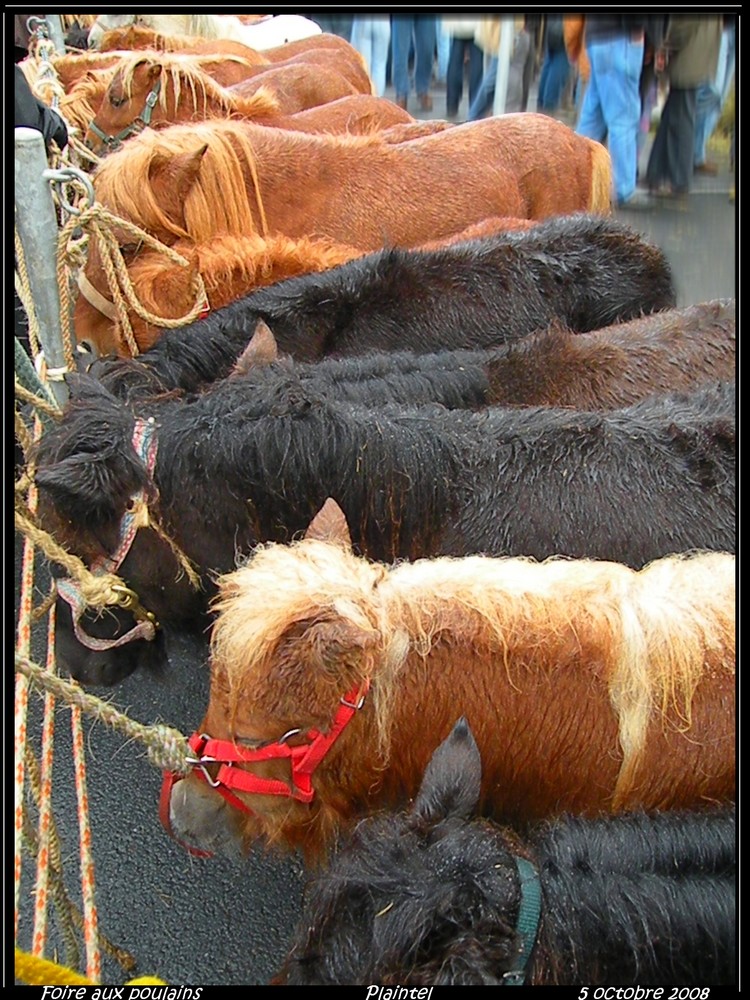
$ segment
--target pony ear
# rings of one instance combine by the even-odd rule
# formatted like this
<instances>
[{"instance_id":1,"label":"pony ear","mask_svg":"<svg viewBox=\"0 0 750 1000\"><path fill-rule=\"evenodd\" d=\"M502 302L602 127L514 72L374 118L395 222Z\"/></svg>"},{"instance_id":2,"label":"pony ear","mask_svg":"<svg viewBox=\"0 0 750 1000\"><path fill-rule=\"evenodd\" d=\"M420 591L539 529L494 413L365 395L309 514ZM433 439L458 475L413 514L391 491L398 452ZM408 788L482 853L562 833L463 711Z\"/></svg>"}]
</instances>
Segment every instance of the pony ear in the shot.
<instances>
[{"instance_id":1,"label":"pony ear","mask_svg":"<svg viewBox=\"0 0 750 1000\"><path fill-rule=\"evenodd\" d=\"M352 550L351 537L345 515L335 500L329 497L310 523L303 538L329 542L340 545L347 549Z\"/></svg>"},{"instance_id":2,"label":"pony ear","mask_svg":"<svg viewBox=\"0 0 750 1000\"><path fill-rule=\"evenodd\" d=\"M435 750L425 771L419 792L412 806L412 814L423 820L434 822L450 817L468 818L476 809L479 801L481 782L481 758L476 742L466 719L462 716L456 723L451 733Z\"/></svg>"},{"instance_id":3,"label":"pony ear","mask_svg":"<svg viewBox=\"0 0 750 1000\"><path fill-rule=\"evenodd\" d=\"M149 166L149 179L162 185L168 197L168 202L180 206L180 219L184 223L184 205L188 195L199 175L203 158L208 148L208 143L204 143L194 151L169 156L159 153L154 156Z\"/></svg>"},{"instance_id":4,"label":"pony ear","mask_svg":"<svg viewBox=\"0 0 750 1000\"><path fill-rule=\"evenodd\" d=\"M254 334L232 369L231 376L244 375L254 368L267 366L278 359L278 346L272 331L264 320L260 319L257 324Z\"/></svg>"}]
</instances>

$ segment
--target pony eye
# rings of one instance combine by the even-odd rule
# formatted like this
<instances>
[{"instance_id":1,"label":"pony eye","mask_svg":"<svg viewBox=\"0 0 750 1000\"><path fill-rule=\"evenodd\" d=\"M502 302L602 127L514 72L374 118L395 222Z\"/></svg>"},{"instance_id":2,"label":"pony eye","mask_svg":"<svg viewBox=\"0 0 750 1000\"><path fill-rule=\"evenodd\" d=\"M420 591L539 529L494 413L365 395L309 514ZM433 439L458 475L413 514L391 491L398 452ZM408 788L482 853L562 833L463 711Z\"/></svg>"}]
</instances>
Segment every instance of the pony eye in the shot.
<instances>
[{"instance_id":1,"label":"pony eye","mask_svg":"<svg viewBox=\"0 0 750 1000\"><path fill-rule=\"evenodd\" d=\"M111 94L110 93L109 100L110 103L113 107L117 108L121 106L126 103L126 99L124 96L120 97L117 97Z\"/></svg>"}]
</instances>

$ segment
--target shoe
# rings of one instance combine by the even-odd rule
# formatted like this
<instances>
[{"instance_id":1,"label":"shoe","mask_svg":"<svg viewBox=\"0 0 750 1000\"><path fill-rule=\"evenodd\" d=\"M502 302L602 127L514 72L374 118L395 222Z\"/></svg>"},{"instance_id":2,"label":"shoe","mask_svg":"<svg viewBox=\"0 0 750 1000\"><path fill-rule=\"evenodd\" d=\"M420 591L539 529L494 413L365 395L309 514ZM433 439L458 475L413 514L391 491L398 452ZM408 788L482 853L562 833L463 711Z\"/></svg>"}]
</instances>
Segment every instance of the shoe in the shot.
<instances>
[{"instance_id":1,"label":"shoe","mask_svg":"<svg viewBox=\"0 0 750 1000\"><path fill-rule=\"evenodd\" d=\"M654 207L653 202L647 193L637 188L627 199L621 200L616 203L617 210L637 210L650 209Z\"/></svg>"},{"instance_id":2,"label":"shoe","mask_svg":"<svg viewBox=\"0 0 750 1000\"><path fill-rule=\"evenodd\" d=\"M397 106L405 110L407 109L407 97L405 96L401 97L397 96L394 102Z\"/></svg>"},{"instance_id":3,"label":"shoe","mask_svg":"<svg viewBox=\"0 0 750 1000\"><path fill-rule=\"evenodd\" d=\"M421 111L431 111L433 108L433 102L432 98L429 94L423 93L425 94L417 94Z\"/></svg>"},{"instance_id":4,"label":"shoe","mask_svg":"<svg viewBox=\"0 0 750 1000\"><path fill-rule=\"evenodd\" d=\"M457 117L458 113L458 107L446 107L446 118L453 118Z\"/></svg>"},{"instance_id":5,"label":"shoe","mask_svg":"<svg viewBox=\"0 0 750 1000\"><path fill-rule=\"evenodd\" d=\"M718 171L718 165L710 161L705 161L704 163L695 165L693 173L711 176L717 175Z\"/></svg>"}]
</instances>

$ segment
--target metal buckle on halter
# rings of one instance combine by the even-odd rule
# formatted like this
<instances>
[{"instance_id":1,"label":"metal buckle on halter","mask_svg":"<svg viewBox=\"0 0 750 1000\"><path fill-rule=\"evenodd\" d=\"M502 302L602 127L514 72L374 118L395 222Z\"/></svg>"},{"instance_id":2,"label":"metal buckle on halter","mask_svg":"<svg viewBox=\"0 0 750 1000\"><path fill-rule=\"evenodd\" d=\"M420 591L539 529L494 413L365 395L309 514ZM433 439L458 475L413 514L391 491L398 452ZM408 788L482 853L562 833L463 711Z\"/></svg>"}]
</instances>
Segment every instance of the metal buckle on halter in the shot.
<instances>
[{"instance_id":1,"label":"metal buckle on halter","mask_svg":"<svg viewBox=\"0 0 750 1000\"><path fill-rule=\"evenodd\" d=\"M154 613L143 607L136 592L126 586L118 584L114 584L111 589L115 592L116 598L115 602L116 606L131 612L136 621L149 621L158 629L159 624Z\"/></svg>"},{"instance_id":2,"label":"metal buckle on halter","mask_svg":"<svg viewBox=\"0 0 750 1000\"><path fill-rule=\"evenodd\" d=\"M346 700L345 696L340 697L340 703L346 707L350 708L358 712L362 707L366 699L366 691L360 695L357 703L355 704Z\"/></svg>"},{"instance_id":3,"label":"metal buckle on halter","mask_svg":"<svg viewBox=\"0 0 750 1000\"><path fill-rule=\"evenodd\" d=\"M198 757L193 757L187 756L185 759L186 763L193 768L201 771L207 784L214 788L218 788L222 782L212 778L206 767L206 763L217 763L216 758L205 755ZM206 742L210 739L209 735L204 733L199 738L205 747Z\"/></svg>"}]
</instances>

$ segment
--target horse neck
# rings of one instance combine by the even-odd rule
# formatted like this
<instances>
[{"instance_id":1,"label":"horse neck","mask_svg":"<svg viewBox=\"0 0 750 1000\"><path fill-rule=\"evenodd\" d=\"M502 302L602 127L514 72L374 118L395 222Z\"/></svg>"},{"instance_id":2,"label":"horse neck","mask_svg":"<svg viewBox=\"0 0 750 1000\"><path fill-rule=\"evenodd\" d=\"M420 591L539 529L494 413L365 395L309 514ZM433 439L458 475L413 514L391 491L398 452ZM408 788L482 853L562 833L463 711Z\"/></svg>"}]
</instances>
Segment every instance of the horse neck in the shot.
<instances>
[{"instance_id":1,"label":"horse neck","mask_svg":"<svg viewBox=\"0 0 750 1000\"><path fill-rule=\"evenodd\" d=\"M688 815L677 813L645 815L639 813L596 820L572 819L542 829L533 839L542 887L542 918L531 970L532 983L563 985L587 981L593 985L614 982L644 984L670 982L689 984L730 982L735 962L735 840L733 811Z\"/></svg>"}]
</instances>

